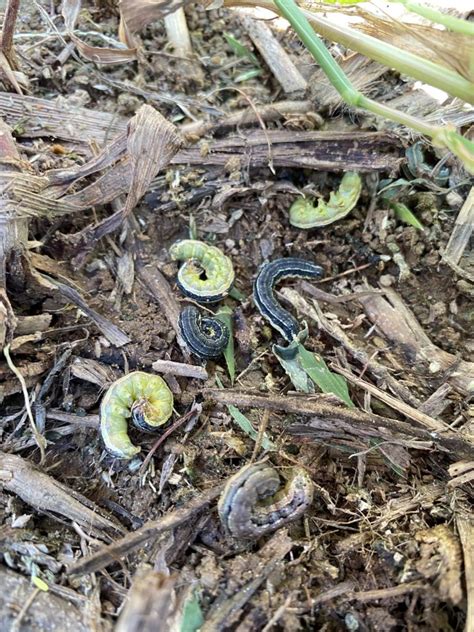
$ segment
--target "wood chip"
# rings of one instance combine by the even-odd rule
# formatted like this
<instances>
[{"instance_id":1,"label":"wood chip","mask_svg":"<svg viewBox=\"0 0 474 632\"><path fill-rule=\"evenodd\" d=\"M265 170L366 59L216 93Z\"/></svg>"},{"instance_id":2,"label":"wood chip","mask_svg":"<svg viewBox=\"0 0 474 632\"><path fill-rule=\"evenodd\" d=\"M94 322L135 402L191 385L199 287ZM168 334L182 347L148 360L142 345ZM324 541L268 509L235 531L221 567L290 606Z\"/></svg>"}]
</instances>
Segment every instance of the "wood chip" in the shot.
<instances>
[{"instance_id":1,"label":"wood chip","mask_svg":"<svg viewBox=\"0 0 474 632\"><path fill-rule=\"evenodd\" d=\"M78 524L89 533L93 533L97 537L107 541L111 534L125 533L125 528L103 516L101 510L96 505L74 490L64 485L38 469L33 464L18 456L0 452L0 484L4 489L17 495L26 503L40 511L62 516Z\"/></svg>"},{"instance_id":2,"label":"wood chip","mask_svg":"<svg viewBox=\"0 0 474 632\"><path fill-rule=\"evenodd\" d=\"M471 187L470 192L465 201L457 217L449 240L445 250L442 256L443 260L449 265L453 264L458 265L463 254L470 241L471 236L474 229L474 187Z\"/></svg>"},{"instance_id":3,"label":"wood chip","mask_svg":"<svg viewBox=\"0 0 474 632\"><path fill-rule=\"evenodd\" d=\"M303 95L307 88L307 82L296 67L288 54L278 41L269 27L262 21L255 19L247 12L241 9L237 11L240 15L240 20L251 39L285 93L290 96Z\"/></svg>"}]
</instances>

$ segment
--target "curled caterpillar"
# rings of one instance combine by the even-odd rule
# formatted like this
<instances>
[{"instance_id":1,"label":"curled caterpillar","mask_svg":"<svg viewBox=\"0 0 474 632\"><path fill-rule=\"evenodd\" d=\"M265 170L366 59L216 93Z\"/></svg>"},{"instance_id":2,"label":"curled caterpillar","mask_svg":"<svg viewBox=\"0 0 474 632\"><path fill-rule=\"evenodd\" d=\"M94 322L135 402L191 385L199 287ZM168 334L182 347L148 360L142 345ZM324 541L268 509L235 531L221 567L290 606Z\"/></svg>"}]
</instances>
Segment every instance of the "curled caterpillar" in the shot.
<instances>
[{"instance_id":1,"label":"curled caterpillar","mask_svg":"<svg viewBox=\"0 0 474 632\"><path fill-rule=\"evenodd\" d=\"M100 410L100 432L106 447L108 451L119 458L130 459L140 452L140 448L132 444L127 433L128 420L131 416L135 425L142 430L151 431L164 424L170 417L173 411L173 396L169 388L161 377L143 372L137 371L124 376L113 383L103 397Z\"/></svg>"},{"instance_id":2,"label":"curled caterpillar","mask_svg":"<svg viewBox=\"0 0 474 632\"><path fill-rule=\"evenodd\" d=\"M356 205L360 196L362 184L360 176L354 172L346 172L343 177L338 190L330 192L329 202L319 199L316 207L313 202L305 198L298 198L291 206L289 212L290 220L290 224L298 228L307 229L328 225L348 214Z\"/></svg>"},{"instance_id":3,"label":"curled caterpillar","mask_svg":"<svg viewBox=\"0 0 474 632\"><path fill-rule=\"evenodd\" d=\"M187 345L194 354L202 359L211 359L219 357L224 351L229 339L229 331L227 326L221 321L215 318L209 317L202 317L197 308L193 306L187 306L181 311L179 319L179 326L181 335Z\"/></svg>"},{"instance_id":4,"label":"curled caterpillar","mask_svg":"<svg viewBox=\"0 0 474 632\"><path fill-rule=\"evenodd\" d=\"M276 283L280 280L287 277L304 278L315 278L321 276L323 268L313 263L299 258L282 258L262 265L254 284L254 301L259 311L270 323L287 341L292 342L298 335L301 329L298 322L275 298L273 289Z\"/></svg>"},{"instance_id":5,"label":"curled caterpillar","mask_svg":"<svg viewBox=\"0 0 474 632\"><path fill-rule=\"evenodd\" d=\"M172 245L169 251L170 255L173 260L185 261L178 271L178 285L183 293L190 298L203 303L217 302L227 295L234 281L235 276L231 259L225 255L218 248L196 240L181 240Z\"/></svg>"},{"instance_id":6,"label":"curled caterpillar","mask_svg":"<svg viewBox=\"0 0 474 632\"><path fill-rule=\"evenodd\" d=\"M301 516L313 500L314 485L310 477L303 468L293 468L290 477L282 490L278 472L266 462L247 465L230 478L219 500L218 507L219 515L225 529L229 534L237 538L257 538L266 533L274 531Z\"/></svg>"},{"instance_id":7,"label":"curled caterpillar","mask_svg":"<svg viewBox=\"0 0 474 632\"><path fill-rule=\"evenodd\" d=\"M451 171L449 167L443 166L438 170L426 163L423 148L423 143L419 141L408 147L405 153L407 160L406 168L410 176L417 178L422 178L432 182L441 187L445 186L449 179Z\"/></svg>"}]
</instances>

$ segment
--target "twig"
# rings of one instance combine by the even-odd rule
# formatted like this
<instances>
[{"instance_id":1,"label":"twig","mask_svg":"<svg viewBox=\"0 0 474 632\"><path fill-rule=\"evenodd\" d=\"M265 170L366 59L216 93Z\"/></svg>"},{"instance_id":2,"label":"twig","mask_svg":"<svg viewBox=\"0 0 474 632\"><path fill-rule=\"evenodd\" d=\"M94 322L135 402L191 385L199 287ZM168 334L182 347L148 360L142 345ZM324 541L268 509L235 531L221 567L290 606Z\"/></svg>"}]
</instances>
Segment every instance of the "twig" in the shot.
<instances>
[{"instance_id":1,"label":"twig","mask_svg":"<svg viewBox=\"0 0 474 632\"><path fill-rule=\"evenodd\" d=\"M21 624L24 618L38 594L40 594L40 588L34 588L28 598L27 598L18 614L12 623L10 628L10 632L19 632Z\"/></svg>"},{"instance_id":2,"label":"twig","mask_svg":"<svg viewBox=\"0 0 474 632\"><path fill-rule=\"evenodd\" d=\"M200 632L215 632L228 628L234 614L240 611L244 607L267 578L278 566L293 547L293 541L289 537L285 529L280 529L255 555L255 564L252 579L242 586L237 587L231 595L214 603L207 615L206 619L200 628Z\"/></svg>"},{"instance_id":3,"label":"twig","mask_svg":"<svg viewBox=\"0 0 474 632\"><path fill-rule=\"evenodd\" d=\"M411 311L396 292L390 288L386 288L384 292L385 296L375 295L368 297L361 297L360 300L370 320L376 325L377 329L393 343L397 344L406 356L413 357L426 362L434 374L442 375L455 389L463 394L471 393L474 380L474 362L464 361L445 351L433 344Z\"/></svg>"},{"instance_id":4,"label":"twig","mask_svg":"<svg viewBox=\"0 0 474 632\"><path fill-rule=\"evenodd\" d=\"M450 402L447 397L453 390L451 386L447 383L444 383L423 402L418 407L419 412L435 417L440 415L449 404Z\"/></svg>"},{"instance_id":5,"label":"twig","mask_svg":"<svg viewBox=\"0 0 474 632\"><path fill-rule=\"evenodd\" d=\"M99 415L89 415L81 416L76 414L64 412L64 411L49 408L46 413L46 418L63 422L80 427L89 428L96 430L99 430Z\"/></svg>"},{"instance_id":6,"label":"twig","mask_svg":"<svg viewBox=\"0 0 474 632\"><path fill-rule=\"evenodd\" d=\"M208 380L208 374L205 368L201 366L175 362L167 360L158 359L152 363L152 369L158 373L187 377L204 380Z\"/></svg>"},{"instance_id":7,"label":"twig","mask_svg":"<svg viewBox=\"0 0 474 632\"><path fill-rule=\"evenodd\" d=\"M163 311L169 323L176 333L178 342L186 358L189 358L189 351L180 334L178 323L179 319L180 309L178 302L174 296L170 284L156 265L145 266L138 264L137 269L138 279L152 297L156 300Z\"/></svg>"},{"instance_id":8,"label":"twig","mask_svg":"<svg viewBox=\"0 0 474 632\"><path fill-rule=\"evenodd\" d=\"M401 421L363 412L356 409L351 409L327 403L327 398L320 396L309 397L271 395L267 396L231 389L203 389L203 395L217 402L225 404L233 404L239 407L248 408L265 409L303 415L311 415L317 418L329 420L334 419L343 421L353 426L376 430L380 427L405 438L416 438L431 442L436 445L439 449L453 453L457 457L474 458L474 446L469 440L451 431L444 431L439 434Z\"/></svg>"},{"instance_id":9,"label":"twig","mask_svg":"<svg viewBox=\"0 0 474 632\"><path fill-rule=\"evenodd\" d=\"M14 70L16 65L14 61L13 50L13 40L16 22L20 4L20 0L8 0L5 13L1 36L1 49Z\"/></svg>"},{"instance_id":10,"label":"twig","mask_svg":"<svg viewBox=\"0 0 474 632\"><path fill-rule=\"evenodd\" d=\"M128 593L118 621L113 632L155 632L160 629L167 629L166 623L171 612L176 608L175 591L177 577L168 577L163 573L153 569L145 569L141 568L138 572Z\"/></svg>"},{"instance_id":11,"label":"twig","mask_svg":"<svg viewBox=\"0 0 474 632\"><path fill-rule=\"evenodd\" d=\"M177 420L156 440L152 447L149 451L140 468L140 474L144 473L148 464L156 451L173 432L191 418L195 414L195 410L192 409Z\"/></svg>"},{"instance_id":12,"label":"twig","mask_svg":"<svg viewBox=\"0 0 474 632\"><path fill-rule=\"evenodd\" d=\"M393 377L385 366L379 363L361 347L339 326L335 320L329 320L321 310L317 301L313 301L311 306L296 290L286 287L281 290L281 294L302 313L316 322L320 328L341 345L355 359L363 366L362 375L367 369L375 379L385 384L400 398L416 409L419 405L419 400L411 391ZM326 293L306 282L302 282L301 287L306 292L317 299L332 303L346 300L360 300L363 296L371 297L375 292L358 292L337 297Z\"/></svg>"},{"instance_id":13,"label":"twig","mask_svg":"<svg viewBox=\"0 0 474 632\"><path fill-rule=\"evenodd\" d=\"M155 539L158 535L181 525L210 504L222 491L224 485L219 485L204 493L183 507L167 514L158 520L148 522L142 527L133 533L124 537L89 556L82 559L68 569L68 574L77 576L97 571L119 560L141 546L151 538Z\"/></svg>"},{"instance_id":14,"label":"twig","mask_svg":"<svg viewBox=\"0 0 474 632\"><path fill-rule=\"evenodd\" d=\"M9 353L10 346L8 343L3 350L7 363L9 367L18 379L21 385L25 404L33 435L40 452L40 463L43 464L45 457L46 440L39 432L36 426L33 416L26 384L24 377L14 364Z\"/></svg>"},{"instance_id":15,"label":"twig","mask_svg":"<svg viewBox=\"0 0 474 632\"><path fill-rule=\"evenodd\" d=\"M109 320L88 306L86 302L79 293L73 288L51 277L36 271L37 278L42 280L44 284L51 286L58 291L60 295L68 300L78 307L86 316L92 320L107 340L117 347L121 347L132 341L123 331Z\"/></svg>"},{"instance_id":16,"label":"twig","mask_svg":"<svg viewBox=\"0 0 474 632\"><path fill-rule=\"evenodd\" d=\"M459 516L456 519L456 525L460 538L463 551L464 561L464 570L467 598L467 615L466 619L465 632L474 632L474 529L472 521L466 513L466 518Z\"/></svg>"},{"instance_id":17,"label":"twig","mask_svg":"<svg viewBox=\"0 0 474 632\"><path fill-rule=\"evenodd\" d=\"M428 429L435 431L442 431L450 428L446 423L437 420L424 413L419 411L400 400L383 391L375 386L355 376L349 371L339 366L332 364L331 368L338 373L342 375L353 384L365 390L373 395L378 399L382 401L395 410L424 426Z\"/></svg>"},{"instance_id":18,"label":"twig","mask_svg":"<svg viewBox=\"0 0 474 632\"><path fill-rule=\"evenodd\" d=\"M344 271L336 275L325 277L318 281L320 283L324 283L339 279L345 277L373 266L373 263L367 263Z\"/></svg>"},{"instance_id":19,"label":"twig","mask_svg":"<svg viewBox=\"0 0 474 632\"><path fill-rule=\"evenodd\" d=\"M268 425L270 415L268 410L264 410L262 418L259 427L257 438L256 438L254 447L250 462L254 462L261 447L263 438L265 434L266 429Z\"/></svg>"},{"instance_id":20,"label":"twig","mask_svg":"<svg viewBox=\"0 0 474 632\"><path fill-rule=\"evenodd\" d=\"M474 227L474 187L471 187L470 192L465 201L455 221L455 224L446 248L442 256L443 260L449 265L454 264L457 266L470 240Z\"/></svg>"},{"instance_id":21,"label":"twig","mask_svg":"<svg viewBox=\"0 0 474 632\"><path fill-rule=\"evenodd\" d=\"M245 91L238 88L234 86L231 87L221 88L215 90L214 92L218 92L222 91L233 90L242 96L248 102L250 107L254 113L257 120L264 136L267 145L268 155L266 165L274 175L275 174L273 160L273 152L272 145L269 133L266 127L264 122L259 113L256 105L249 95Z\"/></svg>"},{"instance_id":22,"label":"twig","mask_svg":"<svg viewBox=\"0 0 474 632\"><path fill-rule=\"evenodd\" d=\"M412 582L387 588L370 590L368 591L353 591L346 594L345 599L348 600L355 600L364 603L384 599L389 599L411 593L421 591L429 591L433 588L428 584L424 584L420 582Z\"/></svg>"},{"instance_id":23,"label":"twig","mask_svg":"<svg viewBox=\"0 0 474 632\"><path fill-rule=\"evenodd\" d=\"M0 452L0 486L18 496L26 503L41 511L66 517L70 520L79 524L89 532L95 532L102 540L109 539L110 534L123 534L125 530L120 524L116 523L101 515L99 507L77 492L49 476L21 457Z\"/></svg>"},{"instance_id":24,"label":"twig","mask_svg":"<svg viewBox=\"0 0 474 632\"><path fill-rule=\"evenodd\" d=\"M253 168L265 167L268 163L268 139L272 147L272 160L274 167L290 167L339 172L349 170L355 170L359 172L384 171L395 172L401 163L401 146L394 143L394 136L379 132L348 132L267 130L265 136L259 129L245 134L214 140L209 143L209 151L204 158L200 147L189 147L180 151L171 159L171 164L214 165L226 165L230 157L240 157L243 164Z\"/></svg>"},{"instance_id":25,"label":"twig","mask_svg":"<svg viewBox=\"0 0 474 632\"><path fill-rule=\"evenodd\" d=\"M292 600L294 600L296 595L294 593L290 593L283 604L279 607L270 619L266 624L262 630L262 632L270 632L278 622L290 605Z\"/></svg>"},{"instance_id":26,"label":"twig","mask_svg":"<svg viewBox=\"0 0 474 632\"><path fill-rule=\"evenodd\" d=\"M323 120L317 113L312 111L314 107L312 102L308 100L302 101L294 101L288 100L255 107L255 109L246 109L233 113L229 113L220 118L211 122L203 121L198 121L185 124L179 127L179 131L183 134L194 139L202 136L210 132L220 129L253 124L261 120L266 121L273 121L278 120L287 116L311 113L311 115L316 121L318 127L322 126Z\"/></svg>"},{"instance_id":27,"label":"twig","mask_svg":"<svg viewBox=\"0 0 474 632\"><path fill-rule=\"evenodd\" d=\"M192 48L191 41L187 25L186 18L183 8L181 7L176 11L165 16L164 20L168 41L172 46L176 54L180 56L188 56L192 54Z\"/></svg>"}]
</instances>

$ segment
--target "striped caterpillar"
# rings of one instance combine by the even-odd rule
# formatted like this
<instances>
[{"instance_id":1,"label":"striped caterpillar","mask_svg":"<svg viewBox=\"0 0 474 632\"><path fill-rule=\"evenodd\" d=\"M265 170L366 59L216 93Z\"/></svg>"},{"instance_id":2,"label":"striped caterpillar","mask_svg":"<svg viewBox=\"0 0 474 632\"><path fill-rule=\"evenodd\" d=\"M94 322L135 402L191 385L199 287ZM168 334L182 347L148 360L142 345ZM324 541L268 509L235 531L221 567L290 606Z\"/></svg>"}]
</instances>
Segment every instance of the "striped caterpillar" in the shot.
<instances>
[{"instance_id":1,"label":"striped caterpillar","mask_svg":"<svg viewBox=\"0 0 474 632\"><path fill-rule=\"evenodd\" d=\"M356 205L360 196L362 184L360 176L354 172L347 172L344 175L337 191L331 191L328 203L321 199L319 199L316 207L312 201L302 197L298 198L291 206L289 211L290 219L290 224L298 228L307 229L328 225L348 214Z\"/></svg>"},{"instance_id":2,"label":"striped caterpillar","mask_svg":"<svg viewBox=\"0 0 474 632\"><path fill-rule=\"evenodd\" d=\"M262 265L255 281L253 294L255 303L259 311L269 322L287 341L292 342L298 335L301 329L300 324L287 310L282 307L275 297L274 292L274 286L281 279L290 277L299 278L316 278L322 275L322 268L312 262L297 258L289 257L277 259Z\"/></svg>"},{"instance_id":3,"label":"striped caterpillar","mask_svg":"<svg viewBox=\"0 0 474 632\"><path fill-rule=\"evenodd\" d=\"M225 349L229 339L229 329L223 322L216 318L208 317L202 317L197 308L193 306L186 306L181 312L179 318L179 326L181 335L189 348L195 355L204 360L217 358L221 356Z\"/></svg>"},{"instance_id":4,"label":"striped caterpillar","mask_svg":"<svg viewBox=\"0 0 474 632\"><path fill-rule=\"evenodd\" d=\"M115 456L125 459L130 459L140 452L140 448L132 444L127 432L128 426L128 419L131 417L135 426L146 431L154 431L157 427L162 425L171 417L173 410L173 396L163 379L159 376L137 371L124 376L113 383L107 391L103 398L100 409L100 432L107 450Z\"/></svg>"},{"instance_id":5,"label":"striped caterpillar","mask_svg":"<svg viewBox=\"0 0 474 632\"><path fill-rule=\"evenodd\" d=\"M229 479L219 500L218 507L219 515L226 531L235 538L257 538L266 533L274 531L301 516L313 500L314 486L311 478L304 469L297 467L293 468L289 479L283 488L277 471L268 463L261 462L247 465Z\"/></svg>"}]
</instances>

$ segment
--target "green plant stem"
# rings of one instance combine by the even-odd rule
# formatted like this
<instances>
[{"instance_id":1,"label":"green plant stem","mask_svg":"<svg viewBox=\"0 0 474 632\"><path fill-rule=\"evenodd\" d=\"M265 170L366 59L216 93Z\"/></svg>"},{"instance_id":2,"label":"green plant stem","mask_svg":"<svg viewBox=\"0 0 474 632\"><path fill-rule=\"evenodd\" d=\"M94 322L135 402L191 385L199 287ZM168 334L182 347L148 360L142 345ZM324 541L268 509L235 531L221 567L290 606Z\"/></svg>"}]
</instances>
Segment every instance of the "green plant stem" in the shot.
<instances>
[{"instance_id":1,"label":"green plant stem","mask_svg":"<svg viewBox=\"0 0 474 632\"><path fill-rule=\"evenodd\" d=\"M366 34L340 24L336 24L322 17L311 11L299 8L294 2L286 3L281 1L261 0L226 0L226 6L260 6L274 11L276 6L282 15L292 23L290 16L294 8L312 24L320 36L343 45L361 54L401 73L438 88L469 103L474 104L474 84L449 68L423 58Z\"/></svg>"},{"instance_id":2,"label":"green plant stem","mask_svg":"<svg viewBox=\"0 0 474 632\"><path fill-rule=\"evenodd\" d=\"M337 25L306 10L301 10L304 14L317 29L318 33L324 37L337 42L378 62L401 73L438 88L469 103L474 104L474 84L450 69L420 57L408 51L403 51L392 45L366 34L341 25ZM281 3L276 1L275 5L279 7Z\"/></svg>"},{"instance_id":3,"label":"green plant stem","mask_svg":"<svg viewBox=\"0 0 474 632\"><path fill-rule=\"evenodd\" d=\"M449 148L454 153L462 159L467 169L474 173L474 144L460 135L452 128L429 125L422 120L366 97L355 89L347 76L334 59L320 38L314 31L305 15L293 0L274 0L275 5L283 16L288 20L312 55L321 66L330 81L345 102L352 106L363 108L373 113L408 127L430 137L436 145Z\"/></svg>"},{"instance_id":4,"label":"green plant stem","mask_svg":"<svg viewBox=\"0 0 474 632\"><path fill-rule=\"evenodd\" d=\"M380 63L401 73L438 88L469 103L474 104L474 84L455 72L444 66L418 56L406 50L402 50L394 46L376 38L341 25L337 25L304 9L303 14L315 25L319 34L331 40L335 41Z\"/></svg>"},{"instance_id":5,"label":"green plant stem","mask_svg":"<svg viewBox=\"0 0 474 632\"><path fill-rule=\"evenodd\" d=\"M440 12L436 10L416 3L409 0L390 0L393 2L401 4L408 10L421 16L431 21L431 22L440 24L451 31L474 37L474 23L449 15Z\"/></svg>"},{"instance_id":6,"label":"green plant stem","mask_svg":"<svg viewBox=\"0 0 474 632\"><path fill-rule=\"evenodd\" d=\"M437 128L409 115L368 98L354 88L348 77L340 67L293 0L274 0L275 4L284 16L288 20L313 56L318 62L332 84L345 102L354 107L360 107L376 114L412 128L421 133L431 137L436 134Z\"/></svg>"}]
</instances>

